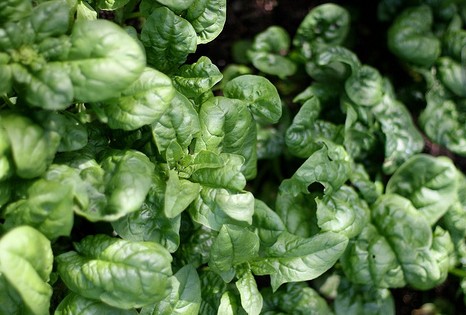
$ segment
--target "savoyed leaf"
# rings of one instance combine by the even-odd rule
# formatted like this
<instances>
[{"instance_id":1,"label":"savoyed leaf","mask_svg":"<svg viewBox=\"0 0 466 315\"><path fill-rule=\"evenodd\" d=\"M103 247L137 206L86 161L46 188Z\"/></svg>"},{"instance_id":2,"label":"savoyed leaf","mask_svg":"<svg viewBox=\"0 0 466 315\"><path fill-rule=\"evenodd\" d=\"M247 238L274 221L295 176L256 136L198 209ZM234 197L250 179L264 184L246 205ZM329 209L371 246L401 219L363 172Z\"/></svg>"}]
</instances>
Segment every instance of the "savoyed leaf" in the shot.
<instances>
[{"instance_id":1,"label":"savoyed leaf","mask_svg":"<svg viewBox=\"0 0 466 315\"><path fill-rule=\"evenodd\" d=\"M218 36L223 29L226 19L226 0L194 0L193 4L187 9L185 17L193 26L197 35L197 44L204 44L210 42Z\"/></svg>"},{"instance_id":2,"label":"savoyed leaf","mask_svg":"<svg viewBox=\"0 0 466 315\"><path fill-rule=\"evenodd\" d=\"M74 293L69 293L60 303L54 313L54 315L86 315L90 314L109 315L136 315L139 313L133 309L127 310L114 307L104 303L97 300L89 299L81 296Z\"/></svg>"}]
</instances>

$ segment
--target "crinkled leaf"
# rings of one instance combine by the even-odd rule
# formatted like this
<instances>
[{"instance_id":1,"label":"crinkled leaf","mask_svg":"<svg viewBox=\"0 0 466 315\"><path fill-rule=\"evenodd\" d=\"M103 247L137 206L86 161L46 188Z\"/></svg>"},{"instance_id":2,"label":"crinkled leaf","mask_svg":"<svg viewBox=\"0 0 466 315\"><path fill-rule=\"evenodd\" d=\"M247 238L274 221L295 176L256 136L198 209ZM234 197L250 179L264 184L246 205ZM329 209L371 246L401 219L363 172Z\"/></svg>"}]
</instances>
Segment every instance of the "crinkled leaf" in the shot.
<instances>
[{"instance_id":1,"label":"crinkled leaf","mask_svg":"<svg viewBox=\"0 0 466 315\"><path fill-rule=\"evenodd\" d=\"M86 315L90 314L109 315L137 315L138 313L135 309L126 310L117 308L101 302L97 300L89 299L73 293L69 293L60 303L54 313L54 315Z\"/></svg>"},{"instance_id":2,"label":"crinkled leaf","mask_svg":"<svg viewBox=\"0 0 466 315\"><path fill-rule=\"evenodd\" d=\"M383 163L383 169L385 173L390 174L392 173L411 156L422 151L424 145L424 141L422 135L416 128L412 120L411 115L405 106L401 103L385 95L383 102L374 107L373 111L377 120L380 122L382 131L385 137L385 159Z\"/></svg>"},{"instance_id":3,"label":"crinkled leaf","mask_svg":"<svg viewBox=\"0 0 466 315\"><path fill-rule=\"evenodd\" d=\"M209 99L201 105L199 112L199 116L201 127L200 137L196 139L196 144L195 151L208 150L218 153L231 153L240 155L244 157L244 163L242 169L244 176L248 179L255 177L256 173L257 156L256 141L256 125L246 103L240 100L223 97L214 97Z\"/></svg>"},{"instance_id":4,"label":"crinkled leaf","mask_svg":"<svg viewBox=\"0 0 466 315\"><path fill-rule=\"evenodd\" d=\"M386 315L395 315L395 304L391 292L387 289L381 289L368 286L364 286L354 285L347 281L345 281L340 284L335 302L335 315L354 315L363 314Z\"/></svg>"},{"instance_id":5,"label":"crinkled leaf","mask_svg":"<svg viewBox=\"0 0 466 315\"><path fill-rule=\"evenodd\" d=\"M189 100L179 92L175 92L175 95L170 104L158 121L151 124L152 130L152 134L160 154L165 155L167 149L170 145L172 141L176 141L182 149L186 150L194 138L200 130L200 125L197 113Z\"/></svg>"},{"instance_id":6,"label":"crinkled leaf","mask_svg":"<svg viewBox=\"0 0 466 315\"><path fill-rule=\"evenodd\" d=\"M321 105L317 97L313 96L305 102L293 119L293 121L286 131L285 142L288 148L292 154L298 157L307 158L320 148L319 142L322 138L334 141L340 136L340 127L337 126L330 122L318 119L321 112Z\"/></svg>"},{"instance_id":7,"label":"crinkled leaf","mask_svg":"<svg viewBox=\"0 0 466 315\"><path fill-rule=\"evenodd\" d=\"M55 239L61 236L69 236L73 225L73 212L72 205L73 203L71 191L71 187L58 182L49 181L41 179L35 182L27 189L27 199L23 199L13 203L9 204L4 213L5 221L5 228L10 229L16 226L27 225L34 227L43 234L50 239Z\"/></svg>"},{"instance_id":8,"label":"crinkled leaf","mask_svg":"<svg viewBox=\"0 0 466 315\"><path fill-rule=\"evenodd\" d=\"M282 112L282 107L280 97L276 88L269 80L263 77L254 75L242 75L231 80L226 84L223 92L226 97L241 100L247 103L256 119L260 122L269 123L276 123L280 119Z\"/></svg>"},{"instance_id":9,"label":"crinkled leaf","mask_svg":"<svg viewBox=\"0 0 466 315\"><path fill-rule=\"evenodd\" d=\"M197 46L196 31L188 21L177 15L172 11L165 7L155 8L144 24L141 33L141 40L146 48L147 60L149 64L164 73L172 72L186 61L188 54L195 52Z\"/></svg>"},{"instance_id":10,"label":"crinkled leaf","mask_svg":"<svg viewBox=\"0 0 466 315\"><path fill-rule=\"evenodd\" d=\"M367 106L372 106L378 104L382 100L384 85L382 77L377 70L367 65L363 65L356 70L345 82L345 90L350 99L358 105Z\"/></svg>"},{"instance_id":11,"label":"crinkled leaf","mask_svg":"<svg viewBox=\"0 0 466 315\"><path fill-rule=\"evenodd\" d=\"M107 153L101 164L101 166L105 173L103 179L105 187L105 192L108 201L104 216L100 219L111 220L115 220L127 214L140 209L151 186L152 180L152 175L154 171L154 166L147 156L138 151L127 150L125 151L118 151L114 150Z\"/></svg>"},{"instance_id":12,"label":"crinkled leaf","mask_svg":"<svg viewBox=\"0 0 466 315\"><path fill-rule=\"evenodd\" d=\"M325 299L319 295L316 291L302 282L298 283L289 283L273 292L268 287L261 291L264 297L264 306L262 314L267 315L298 314L324 314L331 315L333 314Z\"/></svg>"},{"instance_id":13,"label":"crinkled leaf","mask_svg":"<svg viewBox=\"0 0 466 315\"><path fill-rule=\"evenodd\" d=\"M253 259L258 255L259 249L259 240L258 236L247 228L229 224L225 224L221 228L218 235L212 245L210 255L209 266L214 271L220 274L231 270L236 265L247 262Z\"/></svg>"},{"instance_id":14,"label":"crinkled leaf","mask_svg":"<svg viewBox=\"0 0 466 315\"><path fill-rule=\"evenodd\" d=\"M338 5L331 3L327 3L316 7L311 10L302 21L298 28L294 39L293 40L293 45L305 51L309 49L310 43L316 41L332 45L340 45L344 41L349 30L350 16L346 9Z\"/></svg>"},{"instance_id":15,"label":"crinkled leaf","mask_svg":"<svg viewBox=\"0 0 466 315\"><path fill-rule=\"evenodd\" d=\"M154 242L132 242L103 235L88 236L75 245L76 251L67 252L56 257L59 275L66 285L74 292L85 297L98 300L115 307L126 309L143 306L163 300L169 294L171 287L170 279L172 275L171 264L172 258L166 249Z\"/></svg>"},{"instance_id":16,"label":"crinkled leaf","mask_svg":"<svg viewBox=\"0 0 466 315\"><path fill-rule=\"evenodd\" d=\"M322 199L316 199L317 207L317 225L324 231L329 231L343 234L349 238L357 236L367 224L370 218L369 209L365 201L361 200L355 191L349 186L344 185L332 194L324 196Z\"/></svg>"},{"instance_id":17,"label":"crinkled leaf","mask_svg":"<svg viewBox=\"0 0 466 315\"><path fill-rule=\"evenodd\" d=\"M439 74L440 79L445 86L457 96L464 98L466 97L466 68L465 63L456 62L450 58L446 57L442 57L437 61Z\"/></svg>"},{"instance_id":18,"label":"crinkled leaf","mask_svg":"<svg viewBox=\"0 0 466 315\"><path fill-rule=\"evenodd\" d=\"M52 161L59 144L59 135L45 132L41 127L31 121L30 119L15 113L8 113L4 112L0 121L0 127L5 130L11 145L11 150L16 173L19 177L27 179L37 177L44 173L46 169Z\"/></svg>"},{"instance_id":19,"label":"crinkled leaf","mask_svg":"<svg viewBox=\"0 0 466 315\"><path fill-rule=\"evenodd\" d=\"M219 69L211 61L208 57L203 56L198 59L198 61L190 65L182 65L172 77L173 82L177 90L181 92L185 96L189 98L195 98L200 95L210 91L214 85L220 81L223 77Z\"/></svg>"},{"instance_id":20,"label":"crinkled leaf","mask_svg":"<svg viewBox=\"0 0 466 315\"><path fill-rule=\"evenodd\" d=\"M200 192L199 196L194 201L188 209L191 216L194 221L215 230L220 230L223 224L235 224L242 225L251 224L254 211L254 198L252 194L248 192L244 193L233 193L224 189L220 189L203 187Z\"/></svg>"},{"instance_id":21,"label":"crinkled leaf","mask_svg":"<svg viewBox=\"0 0 466 315\"><path fill-rule=\"evenodd\" d=\"M31 1L27 0L5 0L0 3L0 26L7 22L11 21L15 21L27 16L31 13L32 9L32 5Z\"/></svg>"},{"instance_id":22,"label":"crinkled leaf","mask_svg":"<svg viewBox=\"0 0 466 315\"><path fill-rule=\"evenodd\" d=\"M185 179L180 179L175 171L171 170L169 172L169 178L166 184L166 188L164 202L164 209L165 215L169 218L174 218L187 208L198 196L201 189L201 185L190 181Z\"/></svg>"},{"instance_id":23,"label":"crinkled leaf","mask_svg":"<svg viewBox=\"0 0 466 315\"><path fill-rule=\"evenodd\" d=\"M442 43L442 51L443 55L449 56L457 61L462 61L464 57L465 50L466 44L466 30L462 29L460 30L450 30L444 35Z\"/></svg>"},{"instance_id":24,"label":"crinkled leaf","mask_svg":"<svg viewBox=\"0 0 466 315\"><path fill-rule=\"evenodd\" d=\"M457 171L455 166L450 159L443 157L434 157L424 154L420 154L412 157L401 166L397 170L390 179L387 184L386 189L386 193L394 193L403 196L411 201L431 225L435 224L440 217L453 205L457 193L458 183Z\"/></svg>"},{"instance_id":25,"label":"crinkled leaf","mask_svg":"<svg viewBox=\"0 0 466 315\"><path fill-rule=\"evenodd\" d=\"M226 19L226 0L194 0L191 6L187 9L185 17L193 26L197 35L197 44L204 44L209 42L216 38L222 32Z\"/></svg>"},{"instance_id":26,"label":"crinkled leaf","mask_svg":"<svg viewBox=\"0 0 466 315\"><path fill-rule=\"evenodd\" d=\"M414 7L410 7L404 10L395 20L388 30L388 47L390 51L401 59L412 64L423 67L428 67L432 65L439 56L441 48L440 41L432 32L431 29L433 22L433 16L431 8L425 5Z\"/></svg>"},{"instance_id":27,"label":"crinkled leaf","mask_svg":"<svg viewBox=\"0 0 466 315\"><path fill-rule=\"evenodd\" d=\"M66 67L73 85L74 97L81 102L97 102L118 96L131 84L139 78L145 67L145 54L139 43L116 24L105 20L100 20L75 22L70 38L71 45L69 53L64 64Z\"/></svg>"},{"instance_id":28,"label":"crinkled leaf","mask_svg":"<svg viewBox=\"0 0 466 315\"><path fill-rule=\"evenodd\" d=\"M247 55L255 67L266 74L276 75L282 79L295 73L297 69L296 64L288 58L286 56L288 53L290 46L290 37L284 28L277 26L272 26L256 36L250 50L247 51Z\"/></svg>"},{"instance_id":29,"label":"crinkled leaf","mask_svg":"<svg viewBox=\"0 0 466 315\"><path fill-rule=\"evenodd\" d=\"M154 305L144 307L141 311L139 315L197 315L199 312L201 301L201 285L199 277L195 268L191 265L186 265L177 272L172 278L172 290L170 295L165 299Z\"/></svg>"},{"instance_id":30,"label":"crinkled leaf","mask_svg":"<svg viewBox=\"0 0 466 315\"><path fill-rule=\"evenodd\" d=\"M175 94L175 90L169 77L159 71L147 67L137 81L136 81L124 90L118 98L108 100L102 103L96 105L105 113L105 121L112 129L134 130L159 120L162 115L166 112Z\"/></svg>"},{"instance_id":31,"label":"crinkled leaf","mask_svg":"<svg viewBox=\"0 0 466 315\"><path fill-rule=\"evenodd\" d=\"M1 301L0 311L4 307L8 307L17 308L9 303L13 302L19 308L15 310L25 314L44 315L49 314L50 301L52 294L52 289L48 283L50 274L52 270L53 259L53 255L50 242L46 237L32 227L26 226L21 226L15 228L2 236L0 240L0 287L6 287L6 291L2 290L0 294L0 300L6 299L6 301ZM12 296L15 301L7 300Z\"/></svg>"},{"instance_id":32,"label":"crinkled leaf","mask_svg":"<svg viewBox=\"0 0 466 315\"><path fill-rule=\"evenodd\" d=\"M270 247L266 249L266 258L251 263L251 267L254 274L261 275L270 274L271 280L271 287L275 291L284 283L290 282L307 281L318 277L333 266L343 253L348 243L348 238L342 235L331 232L327 232L319 234L310 238L304 238L293 235L287 232L283 232L278 238L276 243Z\"/></svg>"},{"instance_id":33,"label":"crinkled leaf","mask_svg":"<svg viewBox=\"0 0 466 315\"><path fill-rule=\"evenodd\" d=\"M34 7L33 11L30 17L30 22L35 34L35 39L37 42L49 37L65 34L68 30L70 22L69 17L70 6L64 1L59 1L55 0L41 3Z\"/></svg>"}]
</instances>

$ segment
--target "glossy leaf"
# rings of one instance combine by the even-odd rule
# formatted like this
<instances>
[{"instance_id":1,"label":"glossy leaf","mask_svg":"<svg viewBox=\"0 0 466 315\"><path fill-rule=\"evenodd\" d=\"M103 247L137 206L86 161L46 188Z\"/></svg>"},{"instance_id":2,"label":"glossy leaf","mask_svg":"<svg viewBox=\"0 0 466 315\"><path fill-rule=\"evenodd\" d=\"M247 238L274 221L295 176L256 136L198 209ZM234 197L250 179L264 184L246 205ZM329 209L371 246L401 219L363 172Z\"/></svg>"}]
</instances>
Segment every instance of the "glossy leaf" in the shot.
<instances>
[{"instance_id":1,"label":"glossy leaf","mask_svg":"<svg viewBox=\"0 0 466 315\"><path fill-rule=\"evenodd\" d=\"M180 214L184 210L197 198L201 189L201 185L197 183L193 183L188 180L178 178L178 176L175 171L169 171L169 178L167 182L166 187L164 202L164 211L168 218L173 218Z\"/></svg>"},{"instance_id":2,"label":"glossy leaf","mask_svg":"<svg viewBox=\"0 0 466 315\"><path fill-rule=\"evenodd\" d=\"M197 35L197 44L204 44L209 42L216 38L219 35L223 28L226 20L226 0L194 0L193 4L187 9L185 17L193 26Z\"/></svg>"},{"instance_id":3,"label":"glossy leaf","mask_svg":"<svg viewBox=\"0 0 466 315\"><path fill-rule=\"evenodd\" d=\"M85 315L89 314L116 315L138 315L137 311L133 309L129 310L126 310L110 306L97 300L89 299L73 293L71 293L63 299L55 310L54 315Z\"/></svg>"},{"instance_id":4,"label":"glossy leaf","mask_svg":"<svg viewBox=\"0 0 466 315\"><path fill-rule=\"evenodd\" d=\"M359 68L346 80L345 85L345 90L350 99L354 102L359 105L366 106L372 106L378 104L382 100L383 92L384 87L382 78L379 72L375 69L366 65L364 65Z\"/></svg>"},{"instance_id":5,"label":"glossy leaf","mask_svg":"<svg viewBox=\"0 0 466 315\"><path fill-rule=\"evenodd\" d=\"M169 294L171 285L170 280L172 273L170 264L172 260L171 256L161 245L151 242L132 242L103 235L88 236L75 245L76 251L71 251L57 256L58 272L65 284L74 292L87 298L96 299L115 307L127 309L135 307L139 307L162 300Z\"/></svg>"}]
</instances>

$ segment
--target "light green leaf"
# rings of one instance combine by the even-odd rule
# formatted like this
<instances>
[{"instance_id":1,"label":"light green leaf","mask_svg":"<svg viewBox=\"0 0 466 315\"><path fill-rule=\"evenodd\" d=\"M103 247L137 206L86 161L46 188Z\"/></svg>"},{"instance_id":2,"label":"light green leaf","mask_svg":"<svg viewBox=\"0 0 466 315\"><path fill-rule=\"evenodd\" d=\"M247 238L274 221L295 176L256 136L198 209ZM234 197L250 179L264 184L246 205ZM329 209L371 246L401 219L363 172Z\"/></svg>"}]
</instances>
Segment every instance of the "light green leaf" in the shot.
<instances>
[{"instance_id":1,"label":"light green leaf","mask_svg":"<svg viewBox=\"0 0 466 315\"><path fill-rule=\"evenodd\" d=\"M278 238L276 243L266 250L266 257L261 261L251 263L251 267L254 274L259 275L270 274L271 280L271 287L275 292L283 283L301 281L307 281L318 277L333 266L343 253L348 243L348 238L340 234L329 232L319 234L310 238L304 238L283 232Z\"/></svg>"},{"instance_id":2,"label":"light green leaf","mask_svg":"<svg viewBox=\"0 0 466 315\"><path fill-rule=\"evenodd\" d=\"M127 214L139 210L151 186L152 180L152 175L154 171L154 166L147 156L140 152L131 150L121 151L114 150L108 152L100 164L104 172L104 176L103 180L105 187L105 193L108 201L103 219L108 220L115 220Z\"/></svg>"},{"instance_id":3,"label":"light green leaf","mask_svg":"<svg viewBox=\"0 0 466 315\"><path fill-rule=\"evenodd\" d=\"M126 5L130 0L96 0L96 4L98 9L105 10L116 10Z\"/></svg>"},{"instance_id":4,"label":"light green leaf","mask_svg":"<svg viewBox=\"0 0 466 315\"><path fill-rule=\"evenodd\" d=\"M201 299L201 285L199 277L195 268L191 265L186 265L177 272L172 278L172 290L170 295L164 300L154 305L144 307L141 311L139 315L195 315L199 314Z\"/></svg>"},{"instance_id":5,"label":"light green leaf","mask_svg":"<svg viewBox=\"0 0 466 315\"><path fill-rule=\"evenodd\" d=\"M182 65L172 77L173 82L177 90L181 92L185 96L190 99L195 98L211 90L223 77L219 69L211 61L208 57L203 56L198 59L198 61L190 65Z\"/></svg>"},{"instance_id":6,"label":"light green leaf","mask_svg":"<svg viewBox=\"0 0 466 315\"><path fill-rule=\"evenodd\" d=\"M203 187L198 197L191 205L188 209L191 216L194 221L214 230L220 230L223 224L251 225L254 211L254 197L250 192L242 193L233 193L227 190Z\"/></svg>"},{"instance_id":7,"label":"light green leaf","mask_svg":"<svg viewBox=\"0 0 466 315\"><path fill-rule=\"evenodd\" d=\"M230 271L235 266L249 261L257 257L259 252L259 240L258 236L247 228L241 227L235 225L225 224L221 228L217 237L212 244L210 255L209 266L214 271L220 274Z\"/></svg>"},{"instance_id":8,"label":"light green leaf","mask_svg":"<svg viewBox=\"0 0 466 315\"><path fill-rule=\"evenodd\" d=\"M177 171L169 170L169 178L167 182L166 187L164 202L164 212L168 218L174 218L187 208L198 196L201 189L201 185L197 183L192 183L191 181L179 178L176 172Z\"/></svg>"},{"instance_id":9,"label":"light green leaf","mask_svg":"<svg viewBox=\"0 0 466 315\"><path fill-rule=\"evenodd\" d=\"M223 92L226 97L241 100L247 103L252 113L257 121L265 123L276 123L280 119L282 112L282 107L280 97L276 88L269 80L263 77L254 75L242 75L230 80L225 86Z\"/></svg>"},{"instance_id":10,"label":"light green leaf","mask_svg":"<svg viewBox=\"0 0 466 315\"><path fill-rule=\"evenodd\" d=\"M248 269L235 283L235 284L240 294L241 301L241 305L248 315L259 315L261 312L263 303L263 299L258 289L257 284L252 273Z\"/></svg>"},{"instance_id":11,"label":"light green leaf","mask_svg":"<svg viewBox=\"0 0 466 315\"><path fill-rule=\"evenodd\" d=\"M237 298L232 292L228 291L227 291L222 294L220 301L220 304L218 308L217 315L240 315L244 313L245 312L241 312L239 304L237 300Z\"/></svg>"},{"instance_id":12,"label":"light green leaf","mask_svg":"<svg viewBox=\"0 0 466 315\"><path fill-rule=\"evenodd\" d=\"M445 157L434 157L424 154L420 154L412 157L401 166L397 170L390 179L387 184L386 189L386 193L394 193L409 199L431 225L435 224L439 218L443 216L456 200L458 185L458 179L456 167L451 160Z\"/></svg>"},{"instance_id":13,"label":"light green leaf","mask_svg":"<svg viewBox=\"0 0 466 315\"><path fill-rule=\"evenodd\" d=\"M154 69L146 67L140 78L124 90L118 98L114 98L95 105L101 107L100 109L105 113L106 122L112 129L134 130L144 126L158 121L168 108L175 94L175 90L169 77L162 73Z\"/></svg>"},{"instance_id":14,"label":"light green leaf","mask_svg":"<svg viewBox=\"0 0 466 315\"><path fill-rule=\"evenodd\" d=\"M256 198L253 219L253 226L256 230L262 244L266 246L270 246L275 243L278 237L286 228L282 221L276 212L271 209L263 202L257 199Z\"/></svg>"},{"instance_id":15,"label":"light green leaf","mask_svg":"<svg viewBox=\"0 0 466 315\"><path fill-rule=\"evenodd\" d=\"M45 315L49 314L50 300L52 296L52 288L48 283L53 263L53 255L50 242L46 237L32 227L24 226L20 226L3 235L0 241L0 287L6 287L8 291L1 290L0 297L1 304L0 311L4 306L16 308L15 310L25 314L41 315ZM12 295L15 301L8 300Z\"/></svg>"},{"instance_id":16,"label":"light green leaf","mask_svg":"<svg viewBox=\"0 0 466 315\"><path fill-rule=\"evenodd\" d=\"M256 176L257 153L256 150L256 125L246 103L240 100L223 97L214 97L209 99L201 105L199 112L199 116L201 127L200 137L196 139L195 153L204 150L209 150L216 153L231 153L241 155L244 159L244 163L242 167L242 172L247 180Z\"/></svg>"},{"instance_id":17,"label":"light green leaf","mask_svg":"<svg viewBox=\"0 0 466 315\"><path fill-rule=\"evenodd\" d=\"M227 290L227 285L222 278L212 271L206 269L198 273L201 281L202 299L201 306L199 314L212 315L222 315L228 313L221 313L219 307L221 303L222 296ZM235 306L236 304L236 297L235 299Z\"/></svg>"},{"instance_id":18,"label":"light green leaf","mask_svg":"<svg viewBox=\"0 0 466 315\"><path fill-rule=\"evenodd\" d=\"M370 218L370 211L366 203L358 197L357 193L349 186L344 185L332 194L324 196L322 199L316 198L317 208L317 223L322 231L329 231L342 234L350 238L357 236L368 223Z\"/></svg>"},{"instance_id":19,"label":"light green leaf","mask_svg":"<svg viewBox=\"0 0 466 315\"><path fill-rule=\"evenodd\" d=\"M66 285L74 292L87 298L99 300L109 305L120 308L127 309L135 307L140 307L163 300L169 293L171 288L170 279L172 275L171 264L172 259L167 250L155 242L132 242L103 235L88 236L75 245L76 251L67 252L56 257L59 275Z\"/></svg>"},{"instance_id":20,"label":"light green leaf","mask_svg":"<svg viewBox=\"0 0 466 315\"><path fill-rule=\"evenodd\" d=\"M17 175L22 178L30 179L39 176L44 173L46 169L51 163L59 144L59 135L45 132L41 127L34 123L28 118L12 112L8 113L2 111L2 117L0 121L0 127L5 130L11 145L11 151Z\"/></svg>"},{"instance_id":21,"label":"light green leaf","mask_svg":"<svg viewBox=\"0 0 466 315\"><path fill-rule=\"evenodd\" d=\"M127 310L122 309L113 307L99 301L86 298L76 294L70 292L60 303L54 313L54 315L86 315L90 314L109 315L137 315L138 313L135 309Z\"/></svg>"},{"instance_id":22,"label":"light green leaf","mask_svg":"<svg viewBox=\"0 0 466 315\"><path fill-rule=\"evenodd\" d=\"M377 104L382 100L384 85L382 77L376 69L366 65L363 65L353 72L351 76L345 81L345 90L350 99L358 105L367 106L373 106Z\"/></svg>"},{"instance_id":23,"label":"light green leaf","mask_svg":"<svg viewBox=\"0 0 466 315\"><path fill-rule=\"evenodd\" d=\"M433 16L431 8L425 5L414 7L410 7L404 10L395 20L388 30L388 47L392 53L404 61L423 67L430 67L440 55L441 49L441 45L440 41L432 32Z\"/></svg>"},{"instance_id":24,"label":"light green leaf","mask_svg":"<svg viewBox=\"0 0 466 315\"><path fill-rule=\"evenodd\" d=\"M97 12L86 2L79 1L77 5L76 12L76 21L91 20L96 20L97 18Z\"/></svg>"},{"instance_id":25,"label":"light green leaf","mask_svg":"<svg viewBox=\"0 0 466 315\"><path fill-rule=\"evenodd\" d=\"M194 0L193 4L187 9L185 18L191 23L194 28L197 35L197 44L204 44L209 42L216 38L222 32L226 19L226 0Z\"/></svg>"},{"instance_id":26,"label":"light green leaf","mask_svg":"<svg viewBox=\"0 0 466 315\"><path fill-rule=\"evenodd\" d=\"M70 78L73 84L74 96L79 102L97 102L118 96L131 84L139 78L145 67L146 60L144 52L139 43L116 24L105 20L99 19L92 21L83 21L75 23L70 37L71 47L65 63Z\"/></svg>"},{"instance_id":27,"label":"light green leaf","mask_svg":"<svg viewBox=\"0 0 466 315\"><path fill-rule=\"evenodd\" d=\"M141 40L146 48L147 58L148 63L163 73L167 73L175 71L177 67L183 64L186 60L188 54L195 52L197 46L196 31L190 23L167 8L165 7L155 8L145 22L141 32Z\"/></svg>"},{"instance_id":28,"label":"light green leaf","mask_svg":"<svg viewBox=\"0 0 466 315\"><path fill-rule=\"evenodd\" d=\"M4 213L5 223L5 228L10 229L16 226L27 225L34 227L48 238L52 240L62 236L69 236L73 225L73 212L72 205L73 203L71 191L71 187L62 183L40 179L32 184L27 191L27 198L9 204Z\"/></svg>"}]
</instances>

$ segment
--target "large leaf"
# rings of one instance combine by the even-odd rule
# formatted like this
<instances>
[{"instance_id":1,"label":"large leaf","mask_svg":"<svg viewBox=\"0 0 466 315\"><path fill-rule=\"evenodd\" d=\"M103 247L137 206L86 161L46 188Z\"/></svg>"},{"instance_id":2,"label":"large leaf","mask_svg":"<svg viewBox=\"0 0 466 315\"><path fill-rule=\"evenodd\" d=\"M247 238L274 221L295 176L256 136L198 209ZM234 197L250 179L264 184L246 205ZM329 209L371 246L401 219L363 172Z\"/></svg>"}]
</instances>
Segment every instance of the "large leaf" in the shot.
<instances>
[{"instance_id":1,"label":"large leaf","mask_svg":"<svg viewBox=\"0 0 466 315\"><path fill-rule=\"evenodd\" d=\"M126 309L143 306L163 300L169 294L171 286L170 279L172 275L171 264L172 259L168 251L159 244L151 242L132 242L103 235L88 236L75 245L76 251L67 252L56 257L59 275L66 285L74 292L85 297L98 300L115 307Z\"/></svg>"},{"instance_id":2,"label":"large leaf","mask_svg":"<svg viewBox=\"0 0 466 315\"><path fill-rule=\"evenodd\" d=\"M217 37L223 29L226 19L226 0L194 0L193 4L187 9L185 17L193 26L197 35L197 44L203 44L208 43Z\"/></svg>"},{"instance_id":3,"label":"large leaf","mask_svg":"<svg viewBox=\"0 0 466 315\"><path fill-rule=\"evenodd\" d=\"M73 85L74 97L81 102L96 102L119 96L122 91L139 78L144 69L146 60L144 52L139 43L137 42L121 28L115 24L105 20L75 22L70 39L71 47L65 63Z\"/></svg>"},{"instance_id":4,"label":"large leaf","mask_svg":"<svg viewBox=\"0 0 466 315\"><path fill-rule=\"evenodd\" d=\"M106 304L97 300L89 299L81 296L74 293L69 293L60 303L54 313L54 315L86 315L90 314L109 315L137 315L138 313L135 309L126 310L122 309L113 307Z\"/></svg>"},{"instance_id":5,"label":"large leaf","mask_svg":"<svg viewBox=\"0 0 466 315\"><path fill-rule=\"evenodd\" d=\"M48 284L53 262L53 255L49 240L43 235L32 227L24 226L20 226L3 235L0 241L0 287L3 287L0 291L0 311L5 314L23 314L44 315L49 314L50 301L52 294L52 287Z\"/></svg>"},{"instance_id":6,"label":"large leaf","mask_svg":"<svg viewBox=\"0 0 466 315\"><path fill-rule=\"evenodd\" d=\"M440 217L454 204L457 193L458 183L457 171L455 166L450 159L443 157L433 157L428 155L420 154L412 157L399 168L388 181L386 189L387 193L396 193L410 200L413 204L422 214L431 225L435 224Z\"/></svg>"},{"instance_id":7,"label":"large leaf","mask_svg":"<svg viewBox=\"0 0 466 315\"><path fill-rule=\"evenodd\" d=\"M172 72L179 66L185 62L188 54L195 52L197 46L196 31L190 23L167 8L161 7L154 10L145 22L141 32L141 40L146 49L148 63L157 69L165 73Z\"/></svg>"},{"instance_id":8,"label":"large leaf","mask_svg":"<svg viewBox=\"0 0 466 315\"><path fill-rule=\"evenodd\" d=\"M170 295L165 299L154 305L144 307L141 311L139 315L197 315L199 312L201 301L201 285L199 277L195 268L191 265L186 265L177 272L172 279L172 290Z\"/></svg>"},{"instance_id":9,"label":"large leaf","mask_svg":"<svg viewBox=\"0 0 466 315\"><path fill-rule=\"evenodd\" d=\"M256 125L246 103L240 100L221 97L214 97L209 99L201 105L199 112L201 127L200 137L196 140L196 152L203 150L210 150L217 153L233 153L243 156L245 160L242 169L244 176L248 179L253 178L256 174L257 155L256 150Z\"/></svg>"},{"instance_id":10,"label":"large leaf","mask_svg":"<svg viewBox=\"0 0 466 315\"><path fill-rule=\"evenodd\" d=\"M120 97L108 100L96 105L105 113L105 121L112 129L134 130L159 120L168 108L175 94L175 90L169 77L159 71L147 67L137 81L130 85L122 92Z\"/></svg>"},{"instance_id":11,"label":"large leaf","mask_svg":"<svg viewBox=\"0 0 466 315\"><path fill-rule=\"evenodd\" d=\"M272 246L266 249L266 258L251 263L251 267L254 274L259 275L263 275L270 274L271 280L271 287L275 291L284 283L290 282L307 281L316 278L332 267L344 252L348 242L348 238L342 235L331 232L322 233L310 238L304 238L293 235L287 232L283 232Z\"/></svg>"},{"instance_id":12,"label":"large leaf","mask_svg":"<svg viewBox=\"0 0 466 315\"><path fill-rule=\"evenodd\" d=\"M225 86L223 91L225 96L230 98L239 99L246 102L250 108L256 120L260 122L269 123L276 123L280 119L282 112L282 107L280 97L276 88L269 80L263 77L254 75L242 75L230 80Z\"/></svg>"}]
</instances>

